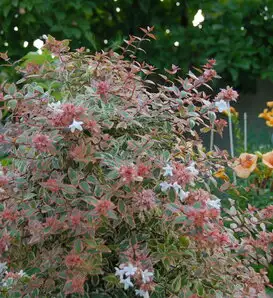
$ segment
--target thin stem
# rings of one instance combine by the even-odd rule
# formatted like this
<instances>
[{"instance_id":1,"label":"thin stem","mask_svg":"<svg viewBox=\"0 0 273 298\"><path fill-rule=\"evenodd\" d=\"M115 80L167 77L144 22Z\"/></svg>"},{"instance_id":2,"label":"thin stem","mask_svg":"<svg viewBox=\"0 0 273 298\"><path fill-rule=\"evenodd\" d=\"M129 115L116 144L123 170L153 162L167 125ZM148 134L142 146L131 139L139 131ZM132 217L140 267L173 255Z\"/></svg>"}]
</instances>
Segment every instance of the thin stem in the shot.
<instances>
[{"instance_id":1,"label":"thin stem","mask_svg":"<svg viewBox=\"0 0 273 298\"><path fill-rule=\"evenodd\" d=\"M231 157L234 158L234 149L233 136L232 123L230 107L230 103L228 102L227 101L228 110L228 114L229 130L230 145L230 149ZM234 183L236 186L236 175L233 171L233 177Z\"/></svg>"},{"instance_id":2,"label":"thin stem","mask_svg":"<svg viewBox=\"0 0 273 298\"><path fill-rule=\"evenodd\" d=\"M214 124L213 122L210 136L210 151L214 150L213 149L214 141Z\"/></svg>"},{"instance_id":3,"label":"thin stem","mask_svg":"<svg viewBox=\"0 0 273 298\"><path fill-rule=\"evenodd\" d=\"M247 152L247 114L248 113L244 112L244 151Z\"/></svg>"}]
</instances>

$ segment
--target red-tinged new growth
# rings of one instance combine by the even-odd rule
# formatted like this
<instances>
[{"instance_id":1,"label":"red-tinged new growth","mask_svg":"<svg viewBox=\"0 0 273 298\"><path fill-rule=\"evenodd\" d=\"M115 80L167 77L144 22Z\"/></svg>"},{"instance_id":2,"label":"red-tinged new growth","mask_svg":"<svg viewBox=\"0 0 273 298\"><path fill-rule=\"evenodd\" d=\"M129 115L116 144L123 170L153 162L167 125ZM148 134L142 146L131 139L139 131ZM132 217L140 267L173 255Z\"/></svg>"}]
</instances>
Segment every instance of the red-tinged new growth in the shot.
<instances>
[{"instance_id":1,"label":"red-tinged new growth","mask_svg":"<svg viewBox=\"0 0 273 298\"><path fill-rule=\"evenodd\" d=\"M40 134L36 135L35 135L32 140L34 145L36 149L42 152L49 152L52 147L52 142L48 136Z\"/></svg>"},{"instance_id":2,"label":"red-tinged new growth","mask_svg":"<svg viewBox=\"0 0 273 298\"><path fill-rule=\"evenodd\" d=\"M72 269L76 267L78 267L82 265L84 261L83 260L79 255L74 254L70 254L65 257L65 263L68 268L72 268Z\"/></svg>"},{"instance_id":3,"label":"red-tinged new growth","mask_svg":"<svg viewBox=\"0 0 273 298\"><path fill-rule=\"evenodd\" d=\"M227 87L226 89L221 89L221 90L217 95L215 99L221 101L219 100L230 101L236 101L238 99L239 95L237 91L233 90L233 88L228 86Z\"/></svg>"}]
</instances>

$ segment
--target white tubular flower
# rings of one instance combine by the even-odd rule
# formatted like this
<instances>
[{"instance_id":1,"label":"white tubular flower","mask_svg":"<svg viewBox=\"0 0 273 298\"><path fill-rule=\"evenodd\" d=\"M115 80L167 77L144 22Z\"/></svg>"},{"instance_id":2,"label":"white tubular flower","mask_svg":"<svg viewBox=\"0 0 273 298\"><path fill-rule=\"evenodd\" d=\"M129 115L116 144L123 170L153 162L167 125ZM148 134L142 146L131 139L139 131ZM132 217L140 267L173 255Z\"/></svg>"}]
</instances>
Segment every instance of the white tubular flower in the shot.
<instances>
[{"instance_id":1,"label":"white tubular flower","mask_svg":"<svg viewBox=\"0 0 273 298\"><path fill-rule=\"evenodd\" d=\"M227 101L221 100L216 102L215 101L215 106L217 107L219 112L224 112L222 111L228 110L228 106L226 102Z\"/></svg>"},{"instance_id":2,"label":"white tubular flower","mask_svg":"<svg viewBox=\"0 0 273 298\"><path fill-rule=\"evenodd\" d=\"M134 276L136 272L138 269L137 267L134 267L130 262L127 267L126 265L123 269L125 273L125 274L127 277L130 276Z\"/></svg>"},{"instance_id":3,"label":"white tubular flower","mask_svg":"<svg viewBox=\"0 0 273 298\"><path fill-rule=\"evenodd\" d=\"M122 269L115 267L116 272L115 273L116 276L119 276L120 280L121 278L122 280L125 273L124 269Z\"/></svg>"},{"instance_id":4,"label":"white tubular flower","mask_svg":"<svg viewBox=\"0 0 273 298\"><path fill-rule=\"evenodd\" d=\"M63 111L61 107L61 102L59 101L57 102L55 104L55 102L48 104L48 106L49 110L50 110L54 113L59 113Z\"/></svg>"},{"instance_id":5,"label":"white tubular flower","mask_svg":"<svg viewBox=\"0 0 273 298\"><path fill-rule=\"evenodd\" d=\"M70 129L72 133L74 133L76 129L80 131L84 130L83 129L82 126L83 122L81 121L76 121L75 118L70 126L69 124L69 129Z\"/></svg>"},{"instance_id":6,"label":"white tubular flower","mask_svg":"<svg viewBox=\"0 0 273 298\"><path fill-rule=\"evenodd\" d=\"M121 283L124 285L124 288L126 291L129 287L133 287L134 286L130 279L130 276L125 279L121 279L120 282Z\"/></svg>"},{"instance_id":7,"label":"white tubular flower","mask_svg":"<svg viewBox=\"0 0 273 298\"><path fill-rule=\"evenodd\" d=\"M26 275L26 273L22 270L21 269L18 273L19 276L22 277Z\"/></svg>"},{"instance_id":8,"label":"white tubular flower","mask_svg":"<svg viewBox=\"0 0 273 298\"><path fill-rule=\"evenodd\" d=\"M166 167L163 167L164 171L165 171L163 175L163 176L167 177L165 176L173 176L173 169L168 163Z\"/></svg>"},{"instance_id":9,"label":"white tubular flower","mask_svg":"<svg viewBox=\"0 0 273 298\"><path fill-rule=\"evenodd\" d=\"M135 290L135 294L138 296L146 298L149 298L149 292L147 291L139 290Z\"/></svg>"},{"instance_id":10,"label":"white tubular flower","mask_svg":"<svg viewBox=\"0 0 273 298\"><path fill-rule=\"evenodd\" d=\"M212 209L212 208L217 209L219 210L221 207L221 200L219 199L215 199L217 200L208 200L207 202L207 206Z\"/></svg>"},{"instance_id":11,"label":"white tubular flower","mask_svg":"<svg viewBox=\"0 0 273 298\"><path fill-rule=\"evenodd\" d=\"M180 190L181 190L181 186L176 182L174 183L173 183L172 187L174 188L177 194L179 194Z\"/></svg>"},{"instance_id":12,"label":"white tubular flower","mask_svg":"<svg viewBox=\"0 0 273 298\"><path fill-rule=\"evenodd\" d=\"M161 191L163 192L167 192L165 191L169 190L172 185L173 184L170 184L166 182L161 182L163 183L160 183Z\"/></svg>"},{"instance_id":13,"label":"white tubular flower","mask_svg":"<svg viewBox=\"0 0 273 298\"><path fill-rule=\"evenodd\" d=\"M147 269L141 272L142 278L143 283L147 283L151 281L153 278L154 274L153 272L149 272Z\"/></svg>"},{"instance_id":14,"label":"white tubular flower","mask_svg":"<svg viewBox=\"0 0 273 298\"><path fill-rule=\"evenodd\" d=\"M4 263L0 263L0 275L4 273L7 269L6 263L7 264L5 261Z\"/></svg>"},{"instance_id":15,"label":"white tubular flower","mask_svg":"<svg viewBox=\"0 0 273 298\"><path fill-rule=\"evenodd\" d=\"M199 172L195 167L195 162L193 162L190 164L191 165L187 167L187 170L191 172L194 176L196 176L200 173Z\"/></svg>"},{"instance_id":16,"label":"white tubular flower","mask_svg":"<svg viewBox=\"0 0 273 298\"><path fill-rule=\"evenodd\" d=\"M181 189L179 193L179 198L182 202L183 201L188 197L189 193L190 192L186 192Z\"/></svg>"}]
</instances>

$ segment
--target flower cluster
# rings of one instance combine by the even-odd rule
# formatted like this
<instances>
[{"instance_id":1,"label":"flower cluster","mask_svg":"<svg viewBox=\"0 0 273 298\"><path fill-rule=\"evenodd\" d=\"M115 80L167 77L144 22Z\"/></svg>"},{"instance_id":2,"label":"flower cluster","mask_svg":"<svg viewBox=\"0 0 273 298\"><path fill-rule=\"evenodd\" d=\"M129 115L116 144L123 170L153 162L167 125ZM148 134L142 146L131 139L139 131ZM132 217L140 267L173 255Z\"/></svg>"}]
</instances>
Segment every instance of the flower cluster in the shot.
<instances>
[{"instance_id":1,"label":"flower cluster","mask_svg":"<svg viewBox=\"0 0 273 298\"><path fill-rule=\"evenodd\" d=\"M227 101L236 101L238 99L239 95L237 91L233 90L233 88L228 86L227 87L226 89L221 89L221 90L217 95L215 98L216 101L222 101L220 100Z\"/></svg>"},{"instance_id":2,"label":"flower cluster","mask_svg":"<svg viewBox=\"0 0 273 298\"><path fill-rule=\"evenodd\" d=\"M266 125L270 127L273 127L273 103L272 101L268 101L270 102L267 102L267 105L269 109L264 109L264 111L263 112L259 114L259 118L264 118L262 119L266 120Z\"/></svg>"},{"instance_id":3,"label":"flower cluster","mask_svg":"<svg viewBox=\"0 0 273 298\"><path fill-rule=\"evenodd\" d=\"M18 271L20 272L16 272L6 271L8 270L7 263L0 263L0 292L3 293L7 292L10 288L14 287L19 281L23 282L27 282L30 278L23 270Z\"/></svg>"},{"instance_id":4,"label":"flower cluster","mask_svg":"<svg viewBox=\"0 0 273 298\"><path fill-rule=\"evenodd\" d=\"M148 269L143 270L142 268L137 267L130 263L126 264L122 263L119 267L120 268L115 268L116 270L115 275L119 277L121 285L122 283L123 285L125 290L126 290L131 287L133 288L134 286L132 279L134 279L134 283L139 287L139 289L135 289L135 294L140 297L149 298L149 288L151 289L152 288L151 284L152 284L154 274L153 272L148 270Z\"/></svg>"},{"instance_id":5,"label":"flower cluster","mask_svg":"<svg viewBox=\"0 0 273 298\"><path fill-rule=\"evenodd\" d=\"M271 169L273 169L273 151L258 155L246 153L241 153L239 157L235 160L234 164L232 167L238 177L243 178L248 178L253 171L256 170L258 171L257 166L257 162L259 157L261 157L262 163L263 164L270 170L269 174L271 173Z\"/></svg>"}]
</instances>

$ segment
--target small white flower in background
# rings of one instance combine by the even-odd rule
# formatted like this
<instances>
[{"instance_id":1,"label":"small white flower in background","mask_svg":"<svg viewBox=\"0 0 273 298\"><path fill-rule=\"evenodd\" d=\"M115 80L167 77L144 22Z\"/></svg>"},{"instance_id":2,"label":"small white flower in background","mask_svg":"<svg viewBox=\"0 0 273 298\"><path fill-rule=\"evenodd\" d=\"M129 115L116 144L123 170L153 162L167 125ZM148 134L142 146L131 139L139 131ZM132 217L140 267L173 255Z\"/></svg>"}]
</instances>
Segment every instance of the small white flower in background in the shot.
<instances>
[{"instance_id":1,"label":"small white flower in background","mask_svg":"<svg viewBox=\"0 0 273 298\"><path fill-rule=\"evenodd\" d=\"M130 276L125 279L121 279L120 282L121 283L124 285L124 288L126 291L129 287L133 287L134 286L130 279Z\"/></svg>"},{"instance_id":2,"label":"small white flower in background","mask_svg":"<svg viewBox=\"0 0 273 298\"><path fill-rule=\"evenodd\" d=\"M182 202L183 201L188 197L189 193L190 192L186 192L181 189L179 193L179 198Z\"/></svg>"},{"instance_id":3,"label":"small white flower in background","mask_svg":"<svg viewBox=\"0 0 273 298\"><path fill-rule=\"evenodd\" d=\"M210 208L220 209L221 207L221 200L219 199L215 199L217 200L208 200L207 202L207 206Z\"/></svg>"},{"instance_id":4,"label":"small white flower in background","mask_svg":"<svg viewBox=\"0 0 273 298\"><path fill-rule=\"evenodd\" d=\"M187 168L187 170L191 172L194 176L196 176L200 173L199 172L195 167L195 162L192 162Z\"/></svg>"},{"instance_id":5,"label":"small white flower in background","mask_svg":"<svg viewBox=\"0 0 273 298\"><path fill-rule=\"evenodd\" d=\"M125 273L125 274L127 277L130 276L134 276L136 272L138 269L137 267L134 267L130 262L127 267L126 265L123 269Z\"/></svg>"},{"instance_id":6,"label":"small white flower in background","mask_svg":"<svg viewBox=\"0 0 273 298\"><path fill-rule=\"evenodd\" d=\"M59 113L63 111L61 108L61 102L59 101L57 102L55 104L55 102L48 104L48 108L53 112L55 113Z\"/></svg>"},{"instance_id":7,"label":"small white flower in background","mask_svg":"<svg viewBox=\"0 0 273 298\"><path fill-rule=\"evenodd\" d=\"M147 269L141 272L142 278L143 283L146 283L151 281L154 275L154 274L153 272L149 272Z\"/></svg>"},{"instance_id":8,"label":"small white flower in background","mask_svg":"<svg viewBox=\"0 0 273 298\"><path fill-rule=\"evenodd\" d=\"M181 190L181 186L176 182L174 183L173 183L172 187L174 188L177 194L179 194L180 190Z\"/></svg>"},{"instance_id":9,"label":"small white flower in background","mask_svg":"<svg viewBox=\"0 0 273 298\"><path fill-rule=\"evenodd\" d=\"M138 296L146 298L149 298L149 292L147 291L139 290L135 290L135 294Z\"/></svg>"},{"instance_id":10,"label":"small white flower in background","mask_svg":"<svg viewBox=\"0 0 273 298\"><path fill-rule=\"evenodd\" d=\"M70 126L69 124L69 128L73 134L75 131L76 130L82 131L83 130L82 126L83 122L81 121L76 121L75 118Z\"/></svg>"},{"instance_id":11,"label":"small white flower in background","mask_svg":"<svg viewBox=\"0 0 273 298\"><path fill-rule=\"evenodd\" d=\"M125 273L124 269L122 269L115 267L116 272L115 273L116 276L119 276L120 280L121 278L122 280Z\"/></svg>"},{"instance_id":12,"label":"small white flower in background","mask_svg":"<svg viewBox=\"0 0 273 298\"><path fill-rule=\"evenodd\" d=\"M165 171L163 175L164 176L173 176L173 171L172 173L173 169L168 163L166 167L163 167L163 171L164 169Z\"/></svg>"},{"instance_id":13,"label":"small white flower in background","mask_svg":"<svg viewBox=\"0 0 273 298\"><path fill-rule=\"evenodd\" d=\"M116 270L115 275L120 277L120 284L121 282L124 286L125 291L126 290L130 287L132 287L134 286L132 282L131 281L130 277L135 275L135 274L138 269L139 268L135 267L130 263L126 266L123 265L125 264L122 264L119 266L120 268L115 267ZM124 274L127 278L124 279Z\"/></svg>"},{"instance_id":14,"label":"small white flower in background","mask_svg":"<svg viewBox=\"0 0 273 298\"><path fill-rule=\"evenodd\" d=\"M179 197L179 198L181 201L185 200L185 199L189 194L189 192L184 192L186 191L182 190L182 188L176 181L172 186Z\"/></svg>"},{"instance_id":15,"label":"small white flower in background","mask_svg":"<svg viewBox=\"0 0 273 298\"><path fill-rule=\"evenodd\" d=\"M170 189L170 187L173 185L166 182L162 182L161 184L160 182L161 191L165 192Z\"/></svg>"},{"instance_id":16,"label":"small white flower in background","mask_svg":"<svg viewBox=\"0 0 273 298\"><path fill-rule=\"evenodd\" d=\"M215 106L217 107L219 112L224 112L222 111L228 110L228 106L226 102L227 101L221 100L216 102L215 101Z\"/></svg>"},{"instance_id":17,"label":"small white flower in background","mask_svg":"<svg viewBox=\"0 0 273 298\"><path fill-rule=\"evenodd\" d=\"M6 262L4 263L0 263L0 275L4 273L7 269Z\"/></svg>"},{"instance_id":18,"label":"small white flower in background","mask_svg":"<svg viewBox=\"0 0 273 298\"><path fill-rule=\"evenodd\" d=\"M22 277L26 275L26 273L22 270L21 269L18 273L19 276Z\"/></svg>"}]
</instances>

